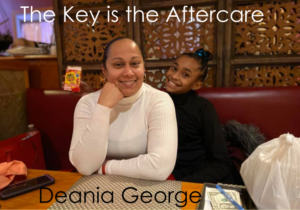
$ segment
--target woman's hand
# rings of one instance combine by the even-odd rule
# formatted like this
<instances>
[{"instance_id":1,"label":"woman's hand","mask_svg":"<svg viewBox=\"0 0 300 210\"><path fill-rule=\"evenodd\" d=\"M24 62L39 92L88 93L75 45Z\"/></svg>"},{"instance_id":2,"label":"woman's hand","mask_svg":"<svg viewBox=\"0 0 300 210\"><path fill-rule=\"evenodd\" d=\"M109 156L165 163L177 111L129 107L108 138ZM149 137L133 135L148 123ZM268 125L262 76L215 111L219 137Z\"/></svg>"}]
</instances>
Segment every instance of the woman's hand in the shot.
<instances>
[{"instance_id":1,"label":"woman's hand","mask_svg":"<svg viewBox=\"0 0 300 210\"><path fill-rule=\"evenodd\" d=\"M108 82L104 85L104 86L101 93L99 98L98 100L98 104L105 106L109 108L113 108L124 96L117 86L115 84Z\"/></svg>"}]
</instances>

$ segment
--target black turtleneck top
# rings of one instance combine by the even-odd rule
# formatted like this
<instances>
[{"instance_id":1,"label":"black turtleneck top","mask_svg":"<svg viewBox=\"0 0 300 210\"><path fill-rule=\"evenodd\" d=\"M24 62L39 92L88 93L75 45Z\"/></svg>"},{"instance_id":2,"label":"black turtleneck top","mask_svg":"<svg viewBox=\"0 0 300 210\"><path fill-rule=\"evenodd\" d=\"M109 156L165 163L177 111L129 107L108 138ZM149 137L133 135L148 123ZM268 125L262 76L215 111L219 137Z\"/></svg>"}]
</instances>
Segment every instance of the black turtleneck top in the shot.
<instances>
[{"instance_id":1,"label":"black turtleneck top","mask_svg":"<svg viewBox=\"0 0 300 210\"><path fill-rule=\"evenodd\" d=\"M169 93L174 102L176 113L178 128L178 149L176 165L172 173L176 180L201 183L208 182L216 183L228 179L231 169L231 161L228 154L225 141L220 123L216 112L212 103L206 99L198 96L196 92L192 90L186 93L177 95Z\"/></svg>"}]
</instances>

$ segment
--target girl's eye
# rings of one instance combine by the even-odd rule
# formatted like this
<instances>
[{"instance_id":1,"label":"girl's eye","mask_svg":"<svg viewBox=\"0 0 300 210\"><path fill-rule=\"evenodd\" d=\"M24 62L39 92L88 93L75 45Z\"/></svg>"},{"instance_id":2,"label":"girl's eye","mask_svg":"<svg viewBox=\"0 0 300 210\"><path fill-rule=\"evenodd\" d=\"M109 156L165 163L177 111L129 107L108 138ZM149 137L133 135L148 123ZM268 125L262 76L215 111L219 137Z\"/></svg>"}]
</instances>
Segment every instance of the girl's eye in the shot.
<instances>
[{"instance_id":1,"label":"girl's eye","mask_svg":"<svg viewBox=\"0 0 300 210\"><path fill-rule=\"evenodd\" d=\"M173 66L170 68L174 71L176 71L178 69L174 66Z\"/></svg>"},{"instance_id":2,"label":"girl's eye","mask_svg":"<svg viewBox=\"0 0 300 210\"><path fill-rule=\"evenodd\" d=\"M184 78L185 77L189 77L189 74L183 73Z\"/></svg>"}]
</instances>

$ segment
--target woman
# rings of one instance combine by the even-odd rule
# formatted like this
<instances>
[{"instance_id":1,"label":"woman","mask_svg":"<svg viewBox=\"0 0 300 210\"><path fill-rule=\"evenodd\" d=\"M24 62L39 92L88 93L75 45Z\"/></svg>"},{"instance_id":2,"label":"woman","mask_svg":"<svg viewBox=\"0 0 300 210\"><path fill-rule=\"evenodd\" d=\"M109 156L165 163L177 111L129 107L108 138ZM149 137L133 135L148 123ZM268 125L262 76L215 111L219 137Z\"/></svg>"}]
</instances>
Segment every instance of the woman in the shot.
<instances>
[{"instance_id":1,"label":"woman","mask_svg":"<svg viewBox=\"0 0 300 210\"><path fill-rule=\"evenodd\" d=\"M174 106L172 100L169 95L161 91L155 89L143 82L144 72L144 62L139 47L133 40L126 38L118 38L109 43L105 49L102 70L106 78L107 82L102 90L86 95L81 98L76 107L74 115L74 127L73 134L69 156L71 162L80 173L84 175L89 175L93 173L118 175L153 180L165 180L171 173L175 165L177 148L177 126Z\"/></svg>"},{"instance_id":2,"label":"woman","mask_svg":"<svg viewBox=\"0 0 300 210\"><path fill-rule=\"evenodd\" d=\"M208 52L201 49L193 53L185 53L178 57L166 73L166 90L170 95L175 105L178 127L178 153L175 167L172 173L176 180L201 183L208 182L216 183L219 182L229 183L233 182L230 175L232 165L227 150L225 141L220 123L216 112L212 103L206 99L199 97L194 90L201 88L208 72L207 63L213 56Z\"/></svg>"}]
</instances>

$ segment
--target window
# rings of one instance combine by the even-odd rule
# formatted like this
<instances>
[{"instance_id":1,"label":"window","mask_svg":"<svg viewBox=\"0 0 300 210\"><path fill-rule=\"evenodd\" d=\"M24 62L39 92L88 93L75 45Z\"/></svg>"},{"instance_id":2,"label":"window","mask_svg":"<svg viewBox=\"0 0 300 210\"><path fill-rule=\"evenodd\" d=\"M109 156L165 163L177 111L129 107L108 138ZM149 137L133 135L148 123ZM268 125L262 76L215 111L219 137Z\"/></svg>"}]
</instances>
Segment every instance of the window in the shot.
<instances>
[{"instance_id":1,"label":"window","mask_svg":"<svg viewBox=\"0 0 300 210\"><path fill-rule=\"evenodd\" d=\"M24 38L27 40L31 40L31 41L47 43L51 44L52 43L52 39L54 35L53 24L53 22L49 23L44 21L44 22L23 23L21 26L21 37L19 38Z\"/></svg>"},{"instance_id":2,"label":"window","mask_svg":"<svg viewBox=\"0 0 300 210\"><path fill-rule=\"evenodd\" d=\"M55 36L54 31L54 23L52 22L46 22L43 18L43 13L45 12L41 12L41 23L39 20L39 13L34 13L32 16L32 23L31 20L31 15L30 13L26 14L25 19L27 21L24 21L24 14L17 14L15 17L16 34L16 38L24 38L31 41L47 43L49 44L54 43Z\"/></svg>"}]
</instances>

